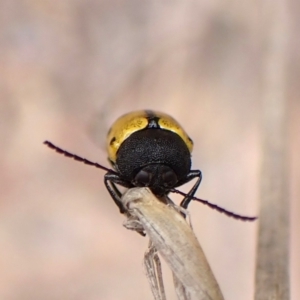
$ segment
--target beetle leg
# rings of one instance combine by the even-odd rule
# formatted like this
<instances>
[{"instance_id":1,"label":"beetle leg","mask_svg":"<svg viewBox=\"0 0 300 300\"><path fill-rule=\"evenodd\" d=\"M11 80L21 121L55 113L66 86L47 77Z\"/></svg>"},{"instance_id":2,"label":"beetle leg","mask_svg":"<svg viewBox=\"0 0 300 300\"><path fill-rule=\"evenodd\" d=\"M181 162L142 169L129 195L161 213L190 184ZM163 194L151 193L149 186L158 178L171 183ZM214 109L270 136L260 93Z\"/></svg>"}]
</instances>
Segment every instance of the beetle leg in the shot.
<instances>
[{"instance_id":1,"label":"beetle leg","mask_svg":"<svg viewBox=\"0 0 300 300\"><path fill-rule=\"evenodd\" d=\"M121 198L122 194L119 189L115 184L114 182L110 181L110 184L114 191L117 195L117 196Z\"/></svg>"},{"instance_id":2,"label":"beetle leg","mask_svg":"<svg viewBox=\"0 0 300 300\"><path fill-rule=\"evenodd\" d=\"M108 173L105 174L104 179L104 183L108 191L115 203L118 207L120 211L121 215L122 214L126 211L122 204L121 199L122 194L119 190L115 184L119 184L125 187L131 187L131 185L127 182L121 179L117 174L108 172Z\"/></svg>"},{"instance_id":3,"label":"beetle leg","mask_svg":"<svg viewBox=\"0 0 300 300\"><path fill-rule=\"evenodd\" d=\"M200 170L191 170L189 174L187 175L186 179L182 182L180 182L180 186L181 185L188 182L193 179L198 177L198 178L191 190L189 191L180 204L180 206L184 208L184 209L188 209L187 208L198 188L201 182L202 178L202 174Z\"/></svg>"}]
</instances>

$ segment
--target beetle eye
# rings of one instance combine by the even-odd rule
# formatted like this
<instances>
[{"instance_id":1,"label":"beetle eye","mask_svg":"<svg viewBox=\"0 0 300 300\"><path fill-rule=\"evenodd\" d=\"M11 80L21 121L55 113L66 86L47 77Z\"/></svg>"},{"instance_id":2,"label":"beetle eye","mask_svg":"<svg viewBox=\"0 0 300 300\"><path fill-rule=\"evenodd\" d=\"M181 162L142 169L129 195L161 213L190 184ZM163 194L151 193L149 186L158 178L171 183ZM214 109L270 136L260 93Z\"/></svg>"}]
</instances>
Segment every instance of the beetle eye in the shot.
<instances>
[{"instance_id":1,"label":"beetle eye","mask_svg":"<svg viewBox=\"0 0 300 300\"><path fill-rule=\"evenodd\" d=\"M140 185L143 186L148 186L150 183L152 178L152 174L144 170L140 170L135 177L135 181Z\"/></svg>"},{"instance_id":2,"label":"beetle eye","mask_svg":"<svg viewBox=\"0 0 300 300\"><path fill-rule=\"evenodd\" d=\"M169 170L167 171L162 174L162 178L164 183L164 186L169 187L173 187L177 182L177 177L174 172L173 170Z\"/></svg>"}]
</instances>

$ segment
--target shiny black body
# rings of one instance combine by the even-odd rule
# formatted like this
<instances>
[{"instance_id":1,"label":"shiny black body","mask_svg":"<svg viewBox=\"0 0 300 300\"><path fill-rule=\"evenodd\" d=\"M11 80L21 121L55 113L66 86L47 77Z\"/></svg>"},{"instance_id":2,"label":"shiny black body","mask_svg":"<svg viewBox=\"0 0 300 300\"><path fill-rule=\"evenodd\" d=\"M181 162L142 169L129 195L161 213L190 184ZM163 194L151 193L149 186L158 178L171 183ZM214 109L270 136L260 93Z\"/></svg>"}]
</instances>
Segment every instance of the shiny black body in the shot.
<instances>
[{"instance_id":1,"label":"shiny black body","mask_svg":"<svg viewBox=\"0 0 300 300\"><path fill-rule=\"evenodd\" d=\"M149 187L156 196L162 197L167 195L172 189L182 185L198 176L198 179L191 190L182 201L181 205L186 209L193 195L194 195L201 181L201 174L200 170L191 170L191 156L189 150L181 137L177 134L171 131L158 128L147 128L136 132L129 136L121 145L118 151L116 163L112 165L116 172L107 172L104 179L107 189L122 213L125 211L120 201L121 193L115 184L123 186L127 188L136 187Z\"/></svg>"}]
</instances>

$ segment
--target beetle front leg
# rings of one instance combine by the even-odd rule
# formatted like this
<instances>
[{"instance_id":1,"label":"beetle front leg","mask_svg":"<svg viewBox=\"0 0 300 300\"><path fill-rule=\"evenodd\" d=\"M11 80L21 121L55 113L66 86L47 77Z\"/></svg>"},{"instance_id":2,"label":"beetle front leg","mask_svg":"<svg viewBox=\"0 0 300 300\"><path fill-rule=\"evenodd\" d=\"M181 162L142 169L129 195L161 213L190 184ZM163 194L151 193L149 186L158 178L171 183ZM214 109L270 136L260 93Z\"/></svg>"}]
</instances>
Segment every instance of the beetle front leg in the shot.
<instances>
[{"instance_id":1,"label":"beetle front leg","mask_svg":"<svg viewBox=\"0 0 300 300\"><path fill-rule=\"evenodd\" d=\"M105 174L104 179L104 183L110 195L119 209L121 214L125 213L127 211L126 210L123 205L121 199L122 194L116 186L115 184L120 184L120 185L125 187L128 188L133 187L129 183L121 179L117 174L108 172L108 173Z\"/></svg>"},{"instance_id":2,"label":"beetle front leg","mask_svg":"<svg viewBox=\"0 0 300 300\"><path fill-rule=\"evenodd\" d=\"M188 206L196 192L201 182L202 178L202 174L200 170L192 170L187 176L187 178L181 183L180 181L180 185L181 185L188 182L193 179L198 177L198 178L191 190L188 193L184 198L180 204L180 206L184 208L185 209L187 209Z\"/></svg>"}]
</instances>

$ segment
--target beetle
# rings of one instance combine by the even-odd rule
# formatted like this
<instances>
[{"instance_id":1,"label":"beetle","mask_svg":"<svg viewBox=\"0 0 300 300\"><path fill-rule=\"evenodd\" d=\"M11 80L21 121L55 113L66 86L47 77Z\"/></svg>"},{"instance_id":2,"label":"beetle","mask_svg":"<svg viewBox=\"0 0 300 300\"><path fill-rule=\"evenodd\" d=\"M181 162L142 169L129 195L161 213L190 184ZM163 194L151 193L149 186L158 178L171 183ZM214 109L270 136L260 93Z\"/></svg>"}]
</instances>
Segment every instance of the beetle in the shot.
<instances>
[{"instance_id":1,"label":"beetle","mask_svg":"<svg viewBox=\"0 0 300 300\"><path fill-rule=\"evenodd\" d=\"M228 211L205 200L200 199L194 196L202 180L202 174L200 170L191 170L191 155L193 148L193 141L178 122L173 118L167 114L161 112L150 110L141 110L127 113L116 120L108 131L106 144L109 161L113 169L110 169L64 150L47 141L43 142L49 147L66 156L101 169L106 171L104 178L104 183L110 195L119 209L121 214L126 212L121 201L122 194L117 185L127 188L138 187L148 187L158 199L165 202L170 192L178 193L185 196L179 205L186 210L191 200L199 201L232 217L246 221L251 221L257 218L253 217L242 216ZM177 188L194 179L197 180L187 194L177 190Z\"/></svg>"}]
</instances>

